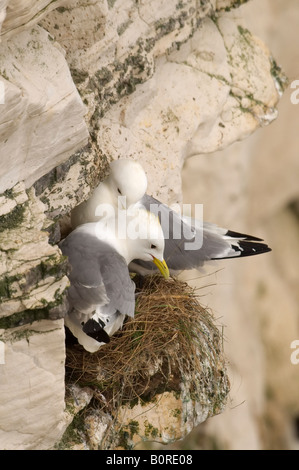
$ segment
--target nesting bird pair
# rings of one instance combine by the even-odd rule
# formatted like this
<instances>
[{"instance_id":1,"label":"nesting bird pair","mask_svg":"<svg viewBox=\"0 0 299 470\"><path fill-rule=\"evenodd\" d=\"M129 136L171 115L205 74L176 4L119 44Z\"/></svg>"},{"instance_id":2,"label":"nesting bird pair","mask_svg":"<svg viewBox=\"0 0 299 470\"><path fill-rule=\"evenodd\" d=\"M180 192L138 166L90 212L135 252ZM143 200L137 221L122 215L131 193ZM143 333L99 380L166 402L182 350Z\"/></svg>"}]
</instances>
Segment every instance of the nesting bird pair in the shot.
<instances>
[{"instance_id":1,"label":"nesting bird pair","mask_svg":"<svg viewBox=\"0 0 299 470\"><path fill-rule=\"evenodd\" d=\"M206 261L252 255L270 251L269 247L260 239L221 228L215 225L199 221L179 215L166 205L146 194L147 184L146 174L139 163L128 159L122 159L110 163L110 174L106 180L99 184L89 199L72 210L71 219L73 231L60 244L61 252L68 257L71 266L70 285L68 292L69 310L65 319L65 324L88 352L95 352L121 327L126 316L133 317L135 308L135 285L130 276L130 270L144 275L159 269L164 277L169 277L169 269L172 273L195 268L200 268Z\"/></svg>"}]
</instances>

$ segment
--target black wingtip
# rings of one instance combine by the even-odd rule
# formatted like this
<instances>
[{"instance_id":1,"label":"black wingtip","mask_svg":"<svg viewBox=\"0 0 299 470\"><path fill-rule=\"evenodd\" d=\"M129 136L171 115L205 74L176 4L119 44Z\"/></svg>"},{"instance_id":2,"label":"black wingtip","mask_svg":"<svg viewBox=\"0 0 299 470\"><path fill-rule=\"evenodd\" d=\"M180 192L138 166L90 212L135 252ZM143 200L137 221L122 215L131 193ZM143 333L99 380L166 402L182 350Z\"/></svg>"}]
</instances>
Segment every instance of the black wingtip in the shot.
<instances>
[{"instance_id":1,"label":"black wingtip","mask_svg":"<svg viewBox=\"0 0 299 470\"><path fill-rule=\"evenodd\" d=\"M240 251L240 257L242 257L256 255L264 253L271 252L272 250L268 245L261 243L252 242L244 241L239 241L238 244L240 248L236 251Z\"/></svg>"},{"instance_id":2,"label":"black wingtip","mask_svg":"<svg viewBox=\"0 0 299 470\"><path fill-rule=\"evenodd\" d=\"M237 257L244 257L257 255L272 251L272 249L267 245L263 243L254 242L242 240L238 240L238 245L232 245L232 248L238 253Z\"/></svg>"},{"instance_id":3,"label":"black wingtip","mask_svg":"<svg viewBox=\"0 0 299 470\"><path fill-rule=\"evenodd\" d=\"M212 258L213 260L228 259L236 259L236 258L252 256L262 254L267 252L271 252L272 250L269 246L263 243L254 242L242 240L238 240L238 244L234 245L232 243L231 248L237 253L230 256L216 258Z\"/></svg>"},{"instance_id":4,"label":"black wingtip","mask_svg":"<svg viewBox=\"0 0 299 470\"><path fill-rule=\"evenodd\" d=\"M83 332L94 339L99 342L108 343L110 342L110 338L103 328L103 324L101 324L93 319L89 319L83 326Z\"/></svg>"}]
</instances>

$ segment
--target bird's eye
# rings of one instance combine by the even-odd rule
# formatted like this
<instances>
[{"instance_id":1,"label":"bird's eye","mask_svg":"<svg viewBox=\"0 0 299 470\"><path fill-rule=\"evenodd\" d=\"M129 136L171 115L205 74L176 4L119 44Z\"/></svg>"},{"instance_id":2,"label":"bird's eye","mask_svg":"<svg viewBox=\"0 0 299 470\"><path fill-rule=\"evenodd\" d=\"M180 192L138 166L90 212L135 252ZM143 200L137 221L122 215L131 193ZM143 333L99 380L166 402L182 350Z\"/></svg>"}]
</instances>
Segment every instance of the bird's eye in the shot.
<instances>
[{"instance_id":1,"label":"bird's eye","mask_svg":"<svg viewBox=\"0 0 299 470\"><path fill-rule=\"evenodd\" d=\"M120 189L118 187L117 189L118 193L121 195L122 194Z\"/></svg>"},{"instance_id":2,"label":"bird's eye","mask_svg":"<svg viewBox=\"0 0 299 470\"><path fill-rule=\"evenodd\" d=\"M157 248L156 245L152 244L151 245L151 249L156 249Z\"/></svg>"}]
</instances>

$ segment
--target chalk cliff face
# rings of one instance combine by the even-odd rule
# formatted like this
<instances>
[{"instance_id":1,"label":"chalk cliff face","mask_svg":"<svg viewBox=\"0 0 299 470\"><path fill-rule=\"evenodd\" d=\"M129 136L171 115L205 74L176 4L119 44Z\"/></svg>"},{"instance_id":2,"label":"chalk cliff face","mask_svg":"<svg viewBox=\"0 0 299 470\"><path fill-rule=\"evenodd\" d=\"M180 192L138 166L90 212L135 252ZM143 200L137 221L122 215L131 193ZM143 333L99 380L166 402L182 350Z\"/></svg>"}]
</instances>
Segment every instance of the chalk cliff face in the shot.
<instances>
[{"instance_id":1,"label":"chalk cliff face","mask_svg":"<svg viewBox=\"0 0 299 470\"><path fill-rule=\"evenodd\" d=\"M255 133L249 138L235 144L215 154L201 155L188 160L183 171L183 189L185 202L193 203L199 200L203 203L205 218L242 231L246 230L266 239L273 251L269 254L233 263L228 260L214 267L215 274L208 277L209 283L215 282L214 288L202 289L203 301L222 316L226 341L225 350L230 363L229 374L231 383L230 402L225 412L206 423L199 431L211 436L211 442L220 448L243 449L298 449L298 430L297 426L299 413L298 389L299 385L299 366L290 356L297 351L293 342L299 339L298 315L299 311L298 293L299 275L298 267L299 249L298 202L299 198L298 119L299 106L291 102L294 89L289 86L280 102L278 119L269 126ZM253 0L236 11L246 20L248 28L267 43L276 59L292 82L298 78L298 30L299 13L297 1L292 0L283 1L277 0ZM203 277L196 282L203 287L206 281ZM188 279L199 277L194 273L189 273ZM193 437L194 445L197 438Z\"/></svg>"},{"instance_id":2,"label":"chalk cliff face","mask_svg":"<svg viewBox=\"0 0 299 470\"><path fill-rule=\"evenodd\" d=\"M182 201L181 170L186 158L198 154L207 154L246 137L259 127L272 121L277 116L276 107L282 87L282 77L264 44L250 33L229 9L243 2L227 1L158 1L55 1L29 2L2 0L0 4L1 41L0 48L0 291L1 300L0 337L5 344L4 360L0 361L0 449L50 449L59 441L72 416L64 405L64 362L65 354L63 320L68 267L57 246L62 225L71 209L88 197L89 191L105 176L109 160L121 157L132 157L143 164L149 178L149 192L170 204ZM110 417L96 416L97 429L107 428ZM79 392L81 402L83 408L90 399L88 392ZM183 436L188 426L176 438Z\"/></svg>"}]
</instances>

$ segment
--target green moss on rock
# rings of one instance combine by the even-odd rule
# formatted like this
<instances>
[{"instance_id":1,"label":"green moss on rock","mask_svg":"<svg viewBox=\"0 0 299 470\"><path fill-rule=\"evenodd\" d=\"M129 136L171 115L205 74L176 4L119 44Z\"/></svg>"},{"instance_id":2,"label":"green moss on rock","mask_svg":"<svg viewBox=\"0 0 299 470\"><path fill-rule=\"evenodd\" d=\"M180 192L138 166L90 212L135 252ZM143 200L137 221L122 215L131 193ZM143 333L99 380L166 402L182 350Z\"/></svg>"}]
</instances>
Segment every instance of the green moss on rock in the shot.
<instances>
[{"instance_id":1,"label":"green moss on rock","mask_svg":"<svg viewBox=\"0 0 299 470\"><path fill-rule=\"evenodd\" d=\"M76 84L79 84L85 81L85 80L88 76L88 73L85 71L80 70L76 68L72 68L70 69L71 73L73 79Z\"/></svg>"},{"instance_id":2,"label":"green moss on rock","mask_svg":"<svg viewBox=\"0 0 299 470\"><path fill-rule=\"evenodd\" d=\"M56 301L52 302L48 302L44 300L45 307L36 309L26 309L22 311L6 317L0 318L0 329L15 328L27 324L31 324L36 321L40 321L45 319L49 319L50 315L50 310L58 306L62 301L62 297Z\"/></svg>"},{"instance_id":3,"label":"green moss on rock","mask_svg":"<svg viewBox=\"0 0 299 470\"><path fill-rule=\"evenodd\" d=\"M0 300L4 298L11 298L13 291L12 284L17 281L18 281L23 277L20 275L16 275L14 276L4 276L4 278L0 280Z\"/></svg>"},{"instance_id":4,"label":"green moss on rock","mask_svg":"<svg viewBox=\"0 0 299 470\"><path fill-rule=\"evenodd\" d=\"M2 232L6 230L11 230L19 226L24 220L24 215L26 206L25 204L23 205L18 205L9 213L0 217L0 232Z\"/></svg>"},{"instance_id":5,"label":"green moss on rock","mask_svg":"<svg viewBox=\"0 0 299 470\"><path fill-rule=\"evenodd\" d=\"M60 442L55 445L55 450L66 450L71 449L74 445L78 444L82 444L85 437L85 430L84 413L84 409L75 415L70 425L69 425L64 433Z\"/></svg>"},{"instance_id":6,"label":"green moss on rock","mask_svg":"<svg viewBox=\"0 0 299 470\"><path fill-rule=\"evenodd\" d=\"M145 423L145 430L144 434L146 438L153 438L153 439L158 437L159 435L159 429L155 427L150 423L147 420Z\"/></svg>"},{"instance_id":7,"label":"green moss on rock","mask_svg":"<svg viewBox=\"0 0 299 470\"><path fill-rule=\"evenodd\" d=\"M279 89L279 92L283 93L283 91L287 88L289 81L285 74L283 73L281 68L276 62L272 56L271 58L271 68L270 70L271 74L275 81Z\"/></svg>"},{"instance_id":8,"label":"green moss on rock","mask_svg":"<svg viewBox=\"0 0 299 470\"><path fill-rule=\"evenodd\" d=\"M11 189L7 189L3 194L6 198L13 199L14 199L14 192L12 188Z\"/></svg>"}]
</instances>

